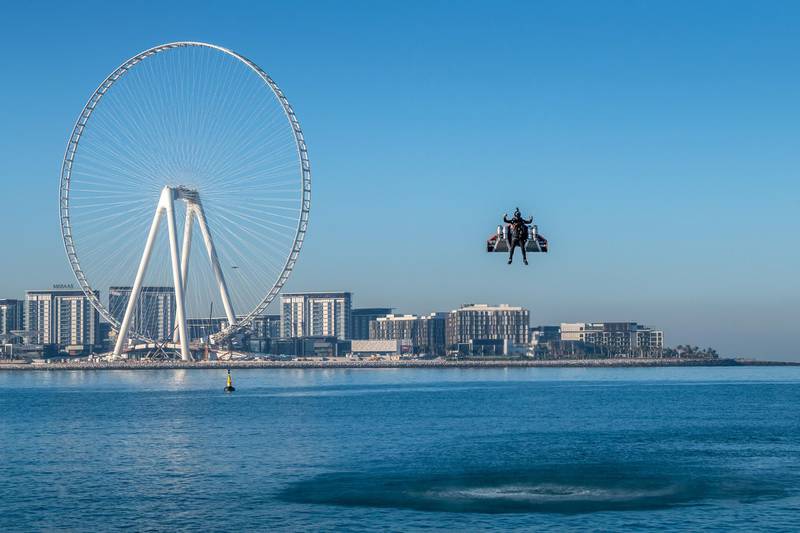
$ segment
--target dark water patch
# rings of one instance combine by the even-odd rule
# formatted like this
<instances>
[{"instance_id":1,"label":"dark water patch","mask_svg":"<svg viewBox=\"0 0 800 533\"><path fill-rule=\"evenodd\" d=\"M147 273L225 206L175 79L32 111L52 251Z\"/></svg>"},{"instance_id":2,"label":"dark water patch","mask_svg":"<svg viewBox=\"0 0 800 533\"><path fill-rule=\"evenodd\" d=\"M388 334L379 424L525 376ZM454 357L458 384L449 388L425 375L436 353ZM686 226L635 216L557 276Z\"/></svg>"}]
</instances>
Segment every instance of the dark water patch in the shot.
<instances>
[{"instance_id":1,"label":"dark water patch","mask_svg":"<svg viewBox=\"0 0 800 533\"><path fill-rule=\"evenodd\" d=\"M533 469L430 474L426 473L349 472L327 473L292 484L279 495L282 500L296 503L410 509L425 511L468 513L551 513L573 514L603 511L631 511L664 509L682 505L694 505L712 499L731 499L743 502L782 496L784 492L778 487L770 487L761 482L718 475L698 476L683 472L671 472L663 465L645 469L628 465L612 464L596 465L550 465Z\"/></svg>"}]
</instances>

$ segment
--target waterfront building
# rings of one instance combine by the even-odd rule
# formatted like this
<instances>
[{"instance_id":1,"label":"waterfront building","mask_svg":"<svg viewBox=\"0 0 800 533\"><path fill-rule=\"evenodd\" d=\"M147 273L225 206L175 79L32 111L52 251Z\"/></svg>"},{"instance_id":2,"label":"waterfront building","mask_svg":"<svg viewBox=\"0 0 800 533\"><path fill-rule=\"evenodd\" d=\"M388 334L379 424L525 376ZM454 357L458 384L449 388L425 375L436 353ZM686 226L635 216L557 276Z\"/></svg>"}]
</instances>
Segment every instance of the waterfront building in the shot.
<instances>
[{"instance_id":1,"label":"waterfront building","mask_svg":"<svg viewBox=\"0 0 800 533\"><path fill-rule=\"evenodd\" d=\"M374 340L402 340L410 342L411 353L439 356L445 355L447 313L435 313L421 316L413 315L398 315L390 314L376 319L370 323L370 332L369 339Z\"/></svg>"},{"instance_id":2,"label":"waterfront building","mask_svg":"<svg viewBox=\"0 0 800 533\"><path fill-rule=\"evenodd\" d=\"M347 340L342 340L332 336L311 336L309 337L279 338L271 340L270 344L269 353L278 356L325 358L343 356L351 351L351 341Z\"/></svg>"},{"instance_id":3,"label":"waterfront building","mask_svg":"<svg viewBox=\"0 0 800 533\"><path fill-rule=\"evenodd\" d=\"M649 355L662 355L664 348L664 334L662 330L659 330L646 326L639 325L637 331L637 346L640 352Z\"/></svg>"},{"instance_id":4,"label":"waterfront building","mask_svg":"<svg viewBox=\"0 0 800 533\"><path fill-rule=\"evenodd\" d=\"M351 306L352 294L348 292L309 292L305 293L288 293L281 296L281 337L335 337L339 339L349 339L351 332Z\"/></svg>"},{"instance_id":5,"label":"waterfront building","mask_svg":"<svg viewBox=\"0 0 800 533\"><path fill-rule=\"evenodd\" d=\"M603 331L603 323L586 323L580 322L578 323L561 323L560 328L562 341L577 341L586 342L590 340L595 340L597 335Z\"/></svg>"},{"instance_id":6,"label":"waterfront building","mask_svg":"<svg viewBox=\"0 0 800 533\"><path fill-rule=\"evenodd\" d=\"M495 306L484 304L465 304L458 309L450 312L447 317L446 328L446 343L449 350L456 350L459 344L468 344L472 341L483 340L508 340L517 345L528 344L530 334L530 324L529 311L524 308L502 304Z\"/></svg>"},{"instance_id":7,"label":"waterfront building","mask_svg":"<svg viewBox=\"0 0 800 533\"><path fill-rule=\"evenodd\" d=\"M263 353L268 353L270 349L271 341L280 337L280 315L270 314L258 315L252 318L249 325L240 332L244 334L241 339L247 349L254 352ZM224 318L221 322L221 328L228 327L228 321ZM240 315L236 317L238 322L243 321L246 315Z\"/></svg>"},{"instance_id":8,"label":"waterfront building","mask_svg":"<svg viewBox=\"0 0 800 533\"><path fill-rule=\"evenodd\" d=\"M452 354L460 356L471 357L519 357L527 355L528 350L526 345L519 345L514 343L508 339L470 339L468 342L455 344L452 350Z\"/></svg>"},{"instance_id":9,"label":"waterfront building","mask_svg":"<svg viewBox=\"0 0 800 533\"><path fill-rule=\"evenodd\" d=\"M251 337L257 339L261 339L276 338L280 337L280 315L270 314L258 315L252 318L249 325L244 332ZM237 322L241 322L245 319L246 315L237 315ZM222 319L221 327L228 327L228 319Z\"/></svg>"},{"instance_id":10,"label":"waterfront building","mask_svg":"<svg viewBox=\"0 0 800 533\"><path fill-rule=\"evenodd\" d=\"M110 323L101 319L99 323L98 332L96 339L96 351L106 352L113 350L113 345L112 340L116 340L116 334Z\"/></svg>"},{"instance_id":11,"label":"waterfront building","mask_svg":"<svg viewBox=\"0 0 800 533\"><path fill-rule=\"evenodd\" d=\"M29 333L29 344L53 344L70 352L77 352L91 350L99 343L99 315L81 289L58 288L47 290L26 290L25 315L25 328ZM95 290L95 296L99 299L99 292Z\"/></svg>"},{"instance_id":12,"label":"waterfront building","mask_svg":"<svg viewBox=\"0 0 800 533\"><path fill-rule=\"evenodd\" d=\"M368 340L353 340L351 343L351 355L358 357L383 356L396 356L412 353L414 348L410 339L372 339Z\"/></svg>"},{"instance_id":13,"label":"waterfront building","mask_svg":"<svg viewBox=\"0 0 800 533\"><path fill-rule=\"evenodd\" d=\"M544 358L551 356L555 352L561 341L561 331L560 326L542 325L531 328L529 349L527 354L535 357Z\"/></svg>"},{"instance_id":14,"label":"waterfront building","mask_svg":"<svg viewBox=\"0 0 800 533\"><path fill-rule=\"evenodd\" d=\"M583 323L561 323L561 342L577 342L594 347L601 348L603 354L611 357L660 356L664 347L664 336L663 331L632 322Z\"/></svg>"},{"instance_id":15,"label":"waterfront building","mask_svg":"<svg viewBox=\"0 0 800 533\"><path fill-rule=\"evenodd\" d=\"M266 314L254 318L252 324L252 330L255 336L259 338L277 338L281 336L280 327L280 315L274 314Z\"/></svg>"},{"instance_id":16,"label":"waterfront building","mask_svg":"<svg viewBox=\"0 0 800 533\"><path fill-rule=\"evenodd\" d=\"M203 339L207 340L209 336L221 330L227 323L227 318L223 317L214 317L210 318L189 318L186 320L188 333L191 340Z\"/></svg>"},{"instance_id":17,"label":"waterfront building","mask_svg":"<svg viewBox=\"0 0 800 533\"><path fill-rule=\"evenodd\" d=\"M131 330L150 339L161 340L173 337L175 326L176 304L174 288L166 286L143 286L134 308L131 324ZM109 287L109 311L116 320L122 322L131 293L131 286Z\"/></svg>"},{"instance_id":18,"label":"waterfront building","mask_svg":"<svg viewBox=\"0 0 800 533\"><path fill-rule=\"evenodd\" d=\"M531 328L530 340L532 345L536 345L549 342L553 342L561 340L561 330L560 326L541 325Z\"/></svg>"},{"instance_id":19,"label":"waterfront building","mask_svg":"<svg viewBox=\"0 0 800 533\"><path fill-rule=\"evenodd\" d=\"M354 340L363 340L370 339L370 323L380 317L383 317L392 314L393 308L357 308L351 310L352 322L352 327L351 338Z\"/></svg>"},{"instance_id":20,"label":"waterfront building","mask_svg":"<svg viewBox=\"0 0 800 533\"><path fill-rule=\"evenodd\" d=\"M18 338L12 331L23 331L24 323L24 301L16 299L0 299L0 344L8 342L20 343L22 339Z\"/></svg>"}]
</instances>

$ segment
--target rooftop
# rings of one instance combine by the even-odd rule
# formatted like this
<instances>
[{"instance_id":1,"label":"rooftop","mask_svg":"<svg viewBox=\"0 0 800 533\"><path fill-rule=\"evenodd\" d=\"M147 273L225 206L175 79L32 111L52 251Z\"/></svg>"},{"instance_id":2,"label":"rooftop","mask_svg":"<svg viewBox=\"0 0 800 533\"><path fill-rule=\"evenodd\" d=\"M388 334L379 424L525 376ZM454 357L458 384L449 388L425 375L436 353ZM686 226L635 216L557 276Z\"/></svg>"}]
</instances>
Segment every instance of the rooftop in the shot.
<instances>
[{"instance_id":1,"label":"rooftop","mask_svg":"<svg viewBox=\"0 0 800 533\"><path fill-rule=\"evenodd\" d=\"M528 310L520 306L511 306L507 304L490 305L488 304L463 304L458 310L454 310L453 312L462 311L525 311Z\"/></svg>"}]
</instances>

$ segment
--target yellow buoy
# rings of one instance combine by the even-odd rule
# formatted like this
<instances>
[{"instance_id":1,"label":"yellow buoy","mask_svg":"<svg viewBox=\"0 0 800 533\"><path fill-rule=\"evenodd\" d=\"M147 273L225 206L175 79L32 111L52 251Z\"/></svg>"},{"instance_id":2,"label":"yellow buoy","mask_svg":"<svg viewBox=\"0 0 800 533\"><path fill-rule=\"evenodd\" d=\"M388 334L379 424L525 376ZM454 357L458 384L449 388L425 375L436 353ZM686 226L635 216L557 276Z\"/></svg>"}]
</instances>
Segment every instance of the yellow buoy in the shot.
<instances>
[{"instance_id":1,"label":"yellow buoy","mask_svg":"<svg viewBox=\"0 0 800 533\"><path fill-rule=\"evenodd\" d=\"M227 381L226 386L224 390L226 392L231 392L235 391L235 389L232 384L232 380L230 372L230 368L227 371Z\"/></svg>"}]
</instances>

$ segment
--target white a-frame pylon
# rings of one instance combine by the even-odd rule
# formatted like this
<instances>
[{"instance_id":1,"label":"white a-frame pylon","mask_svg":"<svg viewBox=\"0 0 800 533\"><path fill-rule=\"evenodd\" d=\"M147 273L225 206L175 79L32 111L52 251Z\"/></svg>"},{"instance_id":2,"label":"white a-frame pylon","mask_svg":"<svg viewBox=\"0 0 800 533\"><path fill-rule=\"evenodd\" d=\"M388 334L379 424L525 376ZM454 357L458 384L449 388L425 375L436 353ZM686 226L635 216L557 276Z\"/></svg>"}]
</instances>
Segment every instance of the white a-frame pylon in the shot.
<instances>
[{"instance_id":1,"label":"white a-frame pylon","mask_svg":"<svg viewBox=\"0 0 800 533\"><path fill-rule=\"evenodd\" d=\"M144 250L117 337L113 354L115 358L121 355L128 336L130 324L141 289L143 280L149 261L157 232L163 215L167 217L167 225L176 304L176 317L177 329L174 341L180 344L182 360L191 360L185 310L185 296L193 219L197 220L216 280L227 319L229 324L235 324L235 315L230 300L227 287L208 226L198 192L184 187L174 187L166 186L162 190ZM175 200L183 200L186 205L186 214L182 246L180 253L178 247L174 205Z\"/></svg>"}]
</instances>

